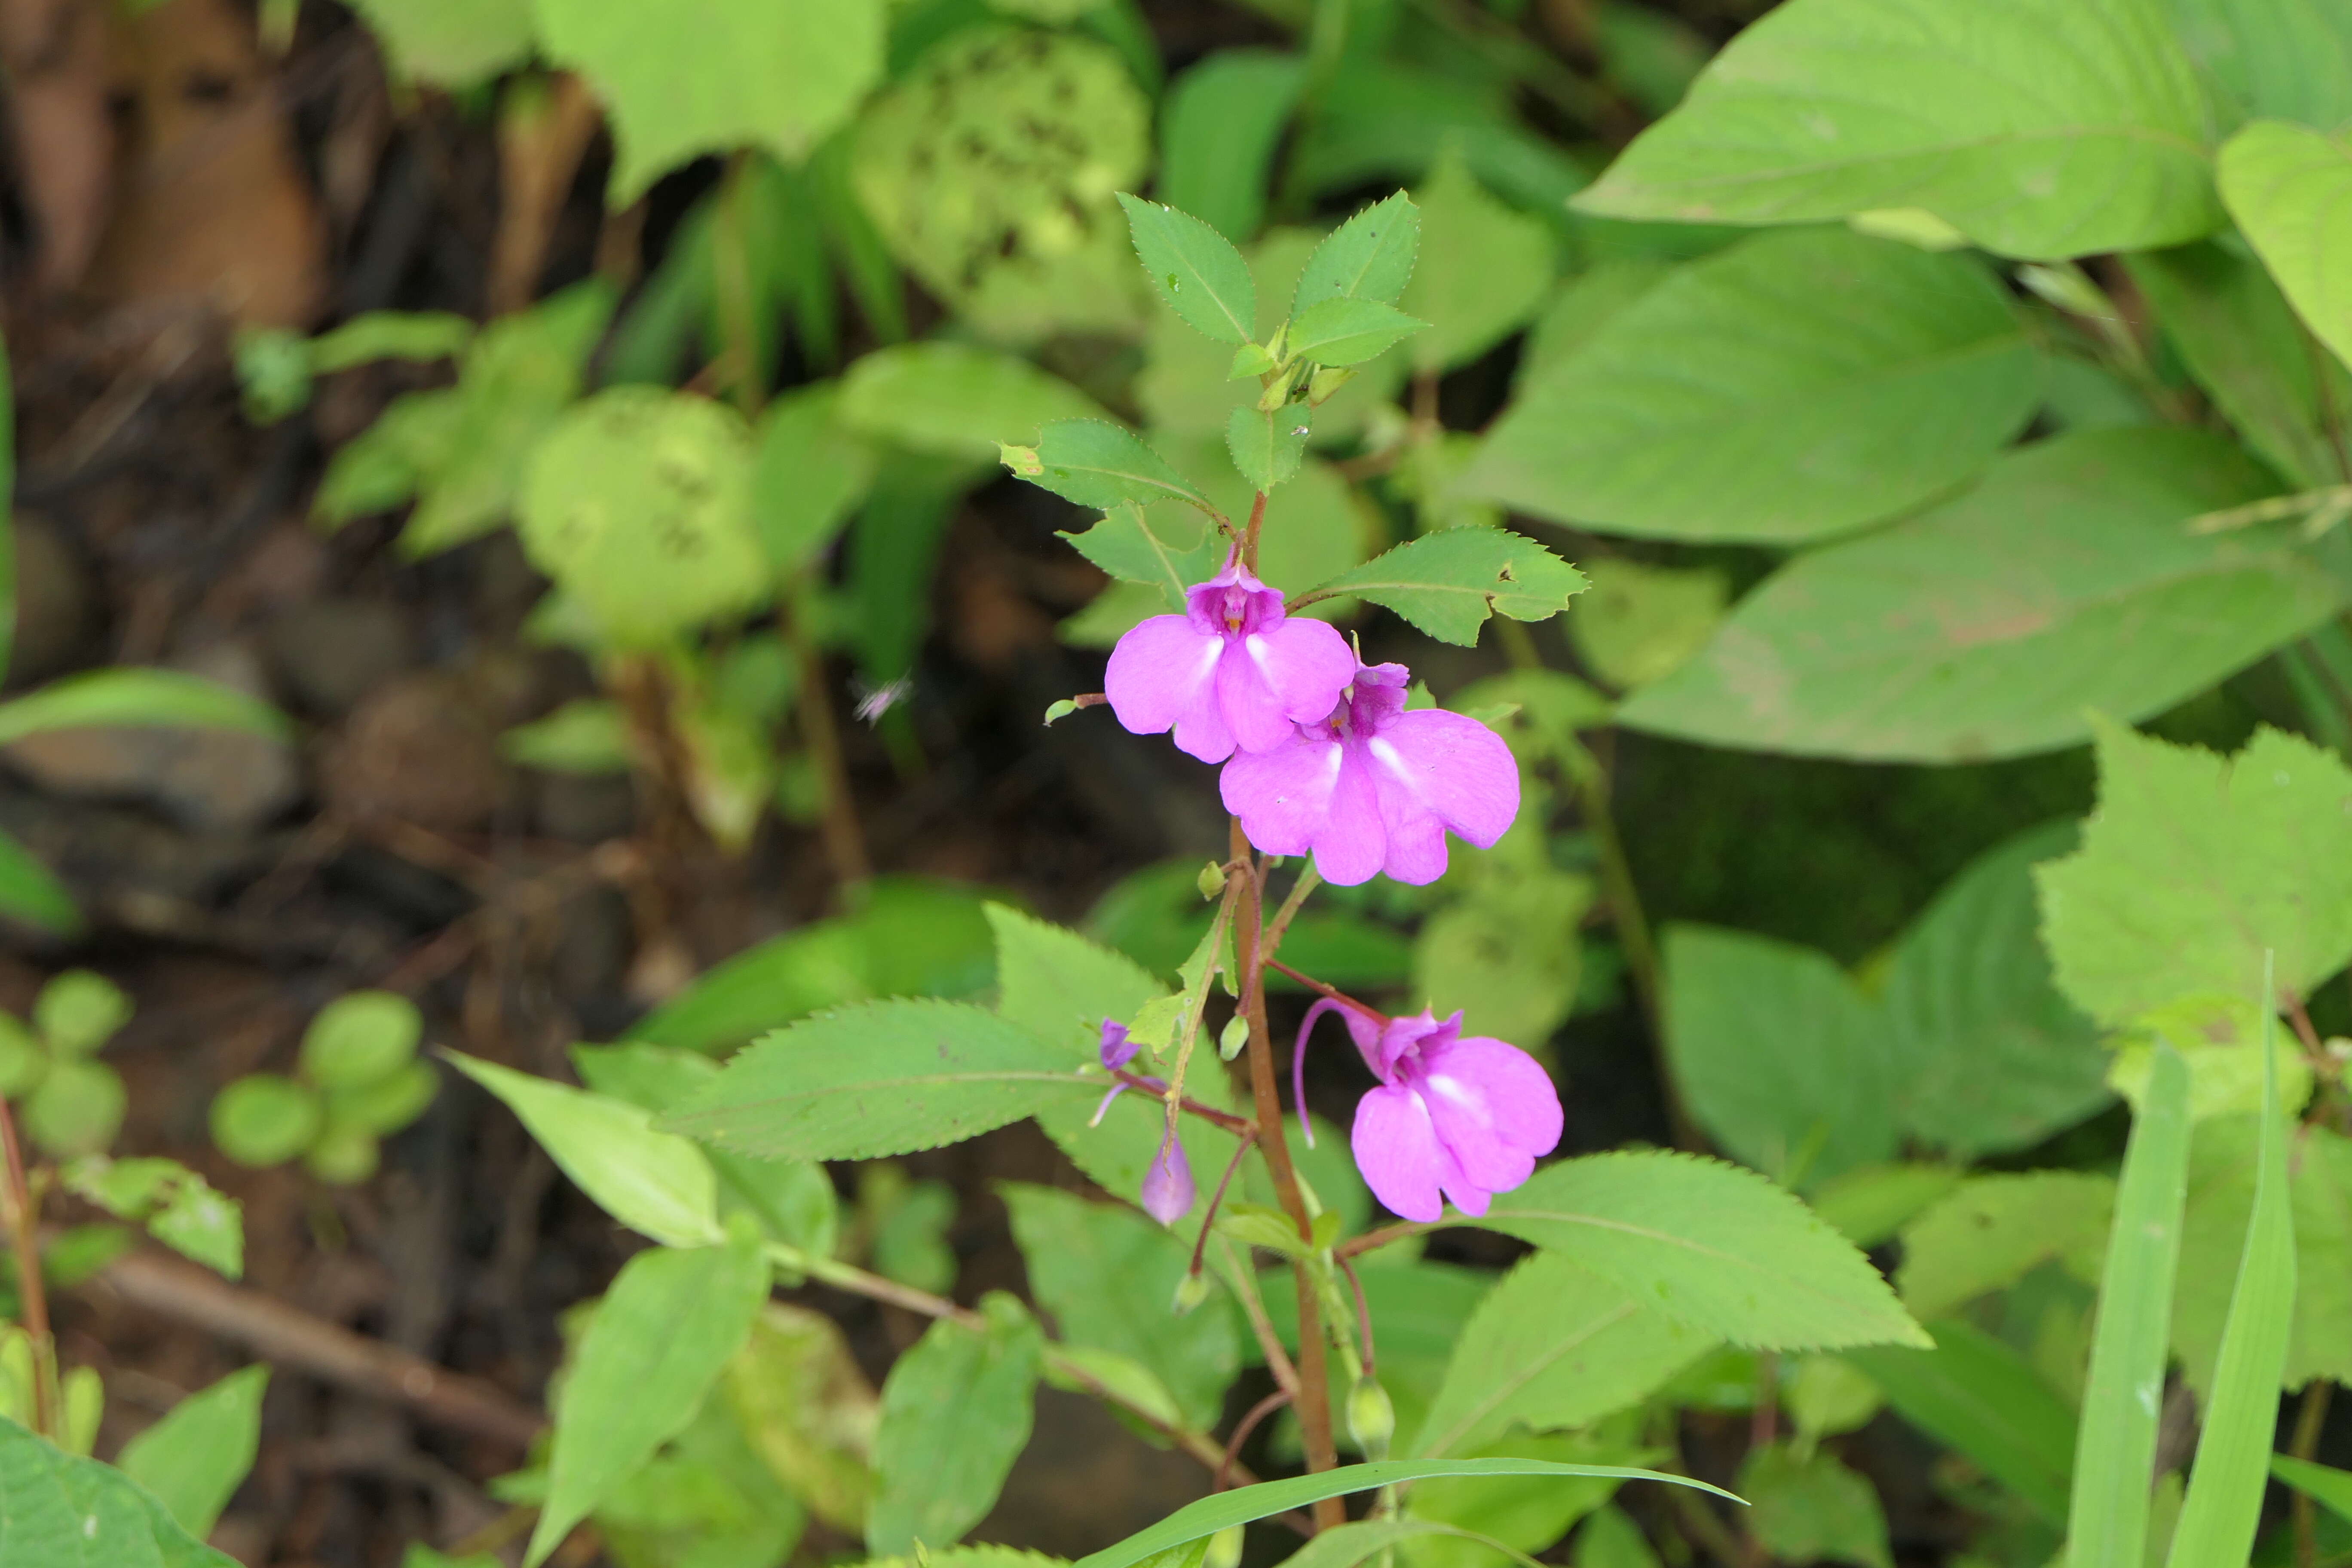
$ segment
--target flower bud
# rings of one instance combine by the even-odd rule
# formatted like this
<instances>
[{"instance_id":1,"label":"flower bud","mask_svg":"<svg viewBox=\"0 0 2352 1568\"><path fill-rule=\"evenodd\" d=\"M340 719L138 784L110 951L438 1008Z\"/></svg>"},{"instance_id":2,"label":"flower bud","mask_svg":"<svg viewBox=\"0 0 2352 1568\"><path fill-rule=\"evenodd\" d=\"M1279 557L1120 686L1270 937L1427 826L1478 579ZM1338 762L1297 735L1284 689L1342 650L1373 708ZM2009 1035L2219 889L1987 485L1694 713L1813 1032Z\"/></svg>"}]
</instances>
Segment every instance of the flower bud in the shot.
<instances>
[{"instance_id":1,"label":"flower bud","mask_svg":"<svg viewBox=\"0 0 2352 1568\"><path fill-rule=\"evenodd\" d=\"M1236 1058L1247 1041L1248 1026L1246 1017L1237 1012L1223 1026L1219 1036L1218 1049L1221 1059L1229 1062Z\"/></svg>"},{"instance_id":2,"label":"flower bud","mask_svg":"<svg viewBox=\"0 0 2352 1568\"><path fill-rule=\"evenodd\" d=\"M1173 1312L1179 1316L1187 1315L1202 1304L1207 1298L1211 1288L1208 1277L1202 1271L1189 1270L1181 1278L1173 1298Z\"/></svg>"},{"instance_id":3,"label":"flower bud","mask_svg":"<svg viewBox=\"0 0 2352 1568\"><path fill-rule=\"evenodd\" d=\"M1106 1071L1114 1071L1123 1067L1137 1055L1139 1046L1130 1037L1127 1026L1107 1016L1101 1023L1098 1047L1098 1059Z\"/></svg>"},{"instance_id":4,"label":"flower bud","mask_svg":"<svg viewBox=\"0 0 2352 1568\"><path fill-rule=\"evenodd\" d=\"M1214 860L1205 863L1196 881L1198 891L1203 900L1214 899L1223 892L1227 879L1224 868Z\"/></svg>"},{"instance_id":5,"label":"flower bud","mask_svg":"<svg viewBox=\"0 0 2352 1568\"><path fill-rule=\"evenodd\" d=\"M1236 1568L1241 1559L1244 1536L1244 1526L1233 1525L1220 1531L1211 1537L1202 1563L1202 1568Z\"/></svg>"},{"instance_id":6,"label":"flower bud","mask_svg":"<svg viewBox=\"0 0 2352 1568\"><path fill-rule=\"evenodd\" d=\"M1141 1205L1150 1215L1163 1225L1171 1225L1189 1212L1195 1200L1195 1184L1184 1151L1171 1131L1166 1134L1143 1179L1139 1195Z\"/></svg>"},{"instance_id":7,"label":"flower bud","mask_svg":"<svg viewBox=\"0 0 2352 1568\"><path fill-rule=\"evenodd\" d=\"M1395 1428L1395 1415L1392 1402L1381 1384L1370 1376L1359 1379L1348 1397L1346 1414L1350 1436L1368 1458L1378 1458L1385 1455Z\"/></svg>"}]
</instances>

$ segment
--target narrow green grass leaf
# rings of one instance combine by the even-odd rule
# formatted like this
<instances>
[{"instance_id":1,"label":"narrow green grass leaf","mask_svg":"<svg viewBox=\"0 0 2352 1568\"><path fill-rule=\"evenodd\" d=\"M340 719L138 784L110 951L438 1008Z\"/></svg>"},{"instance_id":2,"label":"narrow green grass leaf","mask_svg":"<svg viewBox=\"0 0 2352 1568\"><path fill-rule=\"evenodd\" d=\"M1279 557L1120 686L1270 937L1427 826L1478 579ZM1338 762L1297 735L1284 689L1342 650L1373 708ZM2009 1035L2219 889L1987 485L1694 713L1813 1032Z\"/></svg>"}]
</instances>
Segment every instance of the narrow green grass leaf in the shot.
<instances>
[{"instance_id":1,"label":"narrow green grass leaf","mask_svg":"<svg viewBox=\"0 0 2352 1568\"><path fill-rule=\"evenodd\" d=\"M2285 1484L2317 1501L2346 1521L2352 1521L2352 1473L2284 1455L2272 1454L2269 1460L2270 1472Z\"/></svg>"},{"instance_id":2,"label":"narrow green grass leaf","mask_svg":"<svg viewBox=\"0 0 2352 1568\"><path fill-rule=\"evenodd\" d=\"M2054 1527L2064 1524L2075 1437L2075 1415L2015 1349L1964 1321L1947 1320L1929 1324L1935 1349L1865 1348L1840 1352L1872 1378L1903 1418L1972 1461Z\"/></svg>"},{"instance_id":3,"label":"narrow green grass leaf","mask_svg":"<svg viewBox=\"0 0 2352 1568\"><path fill-rule=\"evenodd\" d=\"M183 727L231 730L278 739L290 738L292 729L284 715L272 706L235 689L189 674L162 669L121 668L95 670L64 678L0 706L0 744L47 731L94 726Z\"/></svg>"}]
</instances>

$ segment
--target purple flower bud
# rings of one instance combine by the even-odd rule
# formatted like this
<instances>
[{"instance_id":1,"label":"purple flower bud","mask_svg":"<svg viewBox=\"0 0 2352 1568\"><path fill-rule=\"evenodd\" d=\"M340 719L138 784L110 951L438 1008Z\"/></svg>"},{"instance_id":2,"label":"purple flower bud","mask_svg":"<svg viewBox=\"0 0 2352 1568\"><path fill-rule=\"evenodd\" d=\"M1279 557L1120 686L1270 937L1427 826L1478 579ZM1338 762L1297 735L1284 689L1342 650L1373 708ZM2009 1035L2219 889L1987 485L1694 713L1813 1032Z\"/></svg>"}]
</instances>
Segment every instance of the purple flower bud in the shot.
<instances>
[{"instance_id":1,"label":"purple flower bud","mask_svg":"<svg viewBox=\"0 0 2352 1568\"><path fill-rule=\"evenodd\" d=\"M1106 1071L1115 1071L1123 1067L1138 1054L1140 1046L1129 1039L1129 1029L1123 1025L1106 1016L1101 1025L1099 1046L1099 1059Z\"/></svg>"},{"instance_id":2,"label":"purple flower bud","mask_svg":"<svg viewBox=\"0 0 2352 1568\"><path fill-rule=\"evenodd\" d=\"M1145 1211L1162 1225L1172 1225L1188 1213L1195 1201L1195 1184L1182 1146L1171 1131L1164 1136L1141 1184L1140 1203Z\"/></svg>"}]
</instances>

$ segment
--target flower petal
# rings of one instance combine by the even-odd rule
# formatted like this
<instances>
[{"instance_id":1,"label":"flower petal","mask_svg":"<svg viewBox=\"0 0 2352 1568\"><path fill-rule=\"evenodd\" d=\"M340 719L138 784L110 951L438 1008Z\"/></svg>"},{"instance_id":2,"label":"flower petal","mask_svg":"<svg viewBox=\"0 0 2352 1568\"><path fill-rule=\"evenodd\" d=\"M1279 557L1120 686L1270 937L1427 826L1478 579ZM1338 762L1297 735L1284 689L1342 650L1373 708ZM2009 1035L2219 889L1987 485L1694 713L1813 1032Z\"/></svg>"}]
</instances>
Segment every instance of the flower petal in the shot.
<instances>
[{"instance_id":1,"label":"flower petal","mask_svg":"<svg viewBox=\"0 0 2352 1568\"><path fill-rule=\"evenodd\" d=\"M1515 1189L1532 1173L1535 1159L1557 1147L1564 1123L1556 1089L1545 1069L1528 1054L1501 1040L1470 1036L1424 1051L1417 1081L1441 1140L1467 1179L1491 1193Z\"/></svg>"},{"instance_id":2,"label":"flower petal","mask_svg":"<svg viewBox=\"0 0 2352 1568\"><path fill-rule=\"evenodd\" d=\"M1323 879L1336 886L1355 886L1368 880L1381 870L1386 856L1386 835L1372 773L1359 744L1340 743L1341 759L1325 817L1314 837L1315 864Z\"/></svg>"},{"instance_id":3,"label":"flower petal","mask_svg":"<svg viewBox=\"0 0 2352 1568\"><path fill-rule=\"evenodd\" d=\"M1444 1203L1440 1192L1449 1176L1459 1175L1441 1145L1432 1121L1419 1097L1402 1087L1381 1087L1367 1092L1359 1102L1351 1132L1351 1152L1370 1190L1385 1207L1406 1219L1430 1223L1441 1218Z\"/></svg>"},{"instance_id":4,"label":"flower petal","mask_svg":"<svg viewBox=\"0 0 2352 1568\"><path fill-rule=\"evenodd\" d=\"M1370 741L1369 748L1376 766L1383 812L1393 826L1402 826L1424 813L1433 813L1444 826L1478 848L1491 847L1509 827L1519 807L1520 785L1517 763L1506 742L1491 730L1473 719L1442 710L1427 709L1401 712Z\"/></svg>"},{"instance_id":5,"label":"flower petal","mask_svg":"<svg viewBox=\"0 0 2352 1568\"><path fill-rule=\"evenodd\" d=\"M1144 735L1167 731L1207 696L1224 638L1198 632L1184 615L1149 617L1124 634L1112 650L1106 671L1106 693L1116 716L1129 731Z\"/></svg>"},{"instance_id":6,"label":"flower petal","mask_svg":"<svg viewBox=\"0 0 2352 1568\"><path fill-rule=\"evenodd\" d=\"M1246 640L1253 658L1263 669L1276 700L1288 718L1300 723L1317 723L1329 717L1359 669L1356 657L1344 636L1328 623L1309 617L1289 617Z\"/></svg>"},{"instance_id":7,"label":"flower petal","mask_svg":"<svg viewBox=\"0 0 2352 1568\"><path fill-rule=\"evenodd\" d=\"M1215 677L1216 699L1223 716L1241 752L1266 752L1284 745L1297 731L1278 699L1259 650L1265 641L1261 636L1228 638L1219 661Z\"/></svg>"},{"instance_id":8,"label":"flower petal","mask_svg":"<svg viewBox=\"0 0 2352 1568\"><path fill-rule=\"evenodd\" d=\"M1217 763L1234 754L1234 739L1224 720L1213 679L1203 683L1199 700L1178 719L1171 737L1179 749L1205 763Z\"/></svg>"},{"instance_id":9,"label":"flower petal","mask_svg":"<svg viewBox=\"0 0 2352 1568\"><path fill-rule=\"evenodd\" d=\"M1261 852L1290 856L1308 852L1326 821L1341 763L1341 745L1336 741L1308 737L1294 731L1292 740L1276 750L1235 754L1221 773L1220 795L1226 808L1241 819L1246 837Z\"/></svg>"}]
</instances>

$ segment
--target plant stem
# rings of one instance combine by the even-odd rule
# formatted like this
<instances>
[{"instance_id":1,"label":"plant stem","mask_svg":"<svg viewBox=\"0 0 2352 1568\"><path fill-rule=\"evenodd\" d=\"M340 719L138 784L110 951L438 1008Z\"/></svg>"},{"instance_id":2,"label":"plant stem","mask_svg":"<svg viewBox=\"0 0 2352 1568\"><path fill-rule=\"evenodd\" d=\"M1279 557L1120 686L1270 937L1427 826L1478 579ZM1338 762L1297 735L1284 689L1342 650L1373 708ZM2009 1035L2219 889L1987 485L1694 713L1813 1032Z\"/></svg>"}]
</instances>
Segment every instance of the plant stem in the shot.
<instances>
[{"instance_id":1,"label":"plant stem","mask_svg":"<svg viewBox=\"0 0 2352 1568\"><path fill-rule=\"evenodd\" d=\"M1259 1140L1282 1206L1303 1241L1312 1241L1312 1225L1288 1151L1279 1100L1272 1041L1266 1021L1261 939L1264 910L1262 873L1236 816L1230 824L1230 854L1250 881L1238 902L1237 957L1243 975L1242 1003L1248 1030L1247 1051ZM1297 1302L1299 1391L1297 1405L1309 1471L1329 1470L1338 1465L1331 1427L1328 1355L1318 1291L1304 1258L1291 1259ZM1318 1531L1345 1523L1345 1508L1336 1497L1315 1504L1314 1518Z\"/></svg>"},{"instance_id":2,"label":"plant stem","mask_svg":"<svg viewBox=\"0 0 2352 1568\"><path fill-rule=\"evenodd\" d=\"M2308 1461L2314 1458L2321 1437L2334 1385L2324 1378L2314 1382L2305 1393L2300 1405L2289 1451L2294 1458ZM2316 1568L2317 1553L2314 1504L2308 1494L2295 1489L2291 1499L2295 1568Z\"/></svg>"},{"instance_id":3,"label":"plant stem","mask_svg":"<svg viewBox=\"0 0 2352 1568\"><path fill-rule=\"evenodd\" d=\"M1249 519L1241 540L1243 565L1254 573L1256 569L1260 535L1268 497L1265 491L1256 491L1255 496Z\"/></svg>"},{"instance_id":4,"label":"plant stem","mask_svg":"<svg viewBox=\"0 0 2352 1568\"><path fill-rule=\"evenodd\" d=\"M1401 1221L1339 1243L1334 1249L1337 1258L1344 1261L1385 1246L1414 1237L1443 1226L1443 1222Z\"/></svg>"},{"instance_id":5,"label":"plant stem","mask_svg":"<svg viewBox=\"0 0 2352 1568\"><path fill-rule=\"evenodd\" d=\"M1328 984L1313 978L1287 964L1268 956L1264 960L1265 965L1316 991L1327 998L1383 1026L1390 1022L1389 1017L1370 1005L1348 995Z\"/></svg>"},{"instance_id":6,"label":"plant stem","mask_svg":"<svg viewBox=\"0 0 2352 1568\"><path fill-rule=\"evenodd\" d=\"M37 1217L12 1110L5 1100L0 1100L0 1146L5 1146L6 1221L9 1226L22 1305L23 1325L32 1344L35 1431L54 1440L59 1436L55 1389L54 1349L37 1238Z\"/></svg>"}]
</instances>

